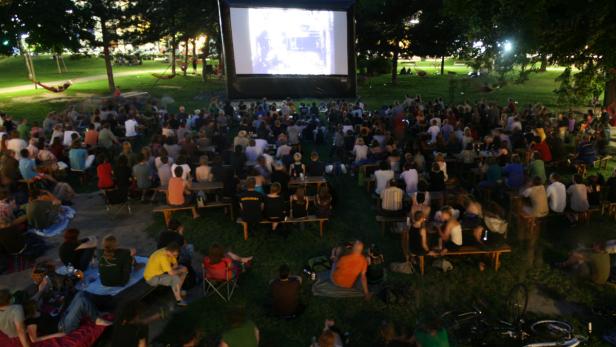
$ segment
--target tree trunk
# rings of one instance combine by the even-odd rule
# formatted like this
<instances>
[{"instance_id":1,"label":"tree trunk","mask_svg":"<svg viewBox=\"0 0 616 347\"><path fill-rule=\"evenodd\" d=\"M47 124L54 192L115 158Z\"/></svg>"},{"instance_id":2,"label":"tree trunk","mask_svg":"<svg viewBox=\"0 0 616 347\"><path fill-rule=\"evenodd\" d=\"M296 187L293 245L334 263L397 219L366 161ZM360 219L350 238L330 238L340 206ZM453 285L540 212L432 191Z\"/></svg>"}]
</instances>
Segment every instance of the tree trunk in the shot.
<instances>
[{"instance_id":1,"label":"tree trunk","mask_svg":"<svg viewBox=\"0 0 616 347\"><path fill-rule=\"evenodd\" d=\"M54 59L56 62L58 73L59 74L63 73L62 72L62 68L61 70L59 55L58 54L54 54Z\"/></svg>"},{"instance_id":2,"label":"tree trunk","mask_svg":"<svg viewBox=\"0 0 616 347\"><path fill-rule=\"evenodd\" d=\"M104 58L108 82L109 89L112 94L115 90L115 85L111 58L109 45L110 45L109 39L109 35L108 31L106 27L106 21L101 17L101 28L103 44L103 48Z\"/></svg>"},{"instance_id":3,"label":"tree trunk","mask_svg":"<svg viewBox=\"0 0 616 347\"><path fill-rule=\"evenodd\" d=\"M197 64L198 60L196 50L196 36L192 41L192 46L193 64L193 74L197 75Z\"/></svg>"},{"instance_id":4,"label":"tree trunk","mask_svg":"<svg viewBox=\"0 0 616 347\"><path fill-rule=\"evenodd\" d=\"M607 81L606 83L604 97L604 104L606 107L610 105L615 102L616 102L616 77L613 77L613 78Z\"/></svg>"},{"instance_id":5,"label":"tree trunk","mask_svg":"<svg viewBox=\"0 0 616 347\"><path fill-rule=\"evenodd\" d=\"M545 72L547 69L547 63L548 65L547 57L543 56L541 58L541 63L539 71L541 72Z\"/></svg>"},{"instance_id":6,"label":"tree trunk","mask_svg":"<svg viewBox=\"0 0 616 347\"><path fill-rule=\"evenodd\" d=\"M397 76L398 74L397 69L398 65L399 51L397 42L396 42L393 53L392 64L391 77L391 81L393 85L397 84Z\"/></svg>"},{"instance_id":7,"label":"tree trunk","mask_svg":"<svg viewBox=\"0 0 616 347\"><path fill-rule=\"evenodd\" d=\"M445 62L445 58L446 57L442 56L441 57L440 74L441 76L444 75L444 68Z\"/></svg>"},{"instance_id":8,"label":"tree trunk","mask_svg":"<svg viewBox=\"0 0 616 347\"><path fill-rule=\"evenodd\" d=\"M187 75L188 65L188 58L189 50L188 52L189 39L190 38L186 37L184 43L185 41L185 49L184 66L183 75L185 76Z\"/></svg>"},{"instance_id":9,"label":"tree trunk","mask_svg":"<svg viewBox=\"0 0 616 347\"><path fill-rule=\"evenodd\" d=\"M206 81L208 76L207 71L207 59L209 55L209 48L208 39L206 39L202 52L202 62L203 60L202 67L202 77L203 81Z\"/></svg>"},{"instance_id":10,"label":"tree trunk","mask_svg":"<svg viewBox=\"0 0 616 347\"><path fill-rule=\"evenodd\" d=\"M171 38L171 51L172 49L171 56L171 61L172 75L175 75L176 73L176 43L175 34L173 34Z\"/></svg>"}]
</instances>

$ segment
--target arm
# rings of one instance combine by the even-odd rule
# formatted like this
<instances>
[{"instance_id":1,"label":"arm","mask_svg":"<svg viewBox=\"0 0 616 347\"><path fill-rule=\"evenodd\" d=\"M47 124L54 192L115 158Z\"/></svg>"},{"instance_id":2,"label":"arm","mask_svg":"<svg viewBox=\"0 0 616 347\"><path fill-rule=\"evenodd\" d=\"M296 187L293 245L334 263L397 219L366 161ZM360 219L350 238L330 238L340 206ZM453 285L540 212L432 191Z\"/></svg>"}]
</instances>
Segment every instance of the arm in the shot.
<instances>
[{"instance_id":1,"label":"arm","mask_svg":"<svg viewBox=\"0 0 616 347\"><path fill-rule=\"evenodd\" d=\"M426 250L426 252L430 251L427 241L426 229L423 226L420 231L421 237L421 245L425 252Z\"/></svg>"},{"instance_id":2,"label":"arm","mask_svg":"<svg viewBox=\"0 0 616 347\"><path fill-rule=\"evenodd\" d=\"M14 322L16 331L20 342L22 347L30 347L31 345L27 335L23 320L17 318Z\"/></svg>"},{"instance_id":3,"label":"arm","mask_svg":"<svg viewBox=\"0 0 616 347\"><path fill-rule=\"evenodd\" d=\"M75 250L78 250L92 248L96 248L98 243L97 237L95 236L90 236L86 242L80 244Z\"/></svg>"},{"instance_id":4,"label":"arm","mask_svg":"<svg viewBox=\"0 0 616 347\"><path fill-rule=\"evenodd\" d=\"M37 326L36 324L32 324L27 326L27 333L30 340L30 341L34 343L50 339L55 338L66 336L66 334L61 332L43 336L37 336Z\"/></svg>"},{"instance_id":5,"label":"arm","mask_svg":"<svg viewBox=\"0 0 616 347\"><path fill-rule=\"evenodd\" d=\"M141 338L143 339L140 339L138 343L138 347L147 347L147 340L145 338Z\"/></svg>"}]
</instances>

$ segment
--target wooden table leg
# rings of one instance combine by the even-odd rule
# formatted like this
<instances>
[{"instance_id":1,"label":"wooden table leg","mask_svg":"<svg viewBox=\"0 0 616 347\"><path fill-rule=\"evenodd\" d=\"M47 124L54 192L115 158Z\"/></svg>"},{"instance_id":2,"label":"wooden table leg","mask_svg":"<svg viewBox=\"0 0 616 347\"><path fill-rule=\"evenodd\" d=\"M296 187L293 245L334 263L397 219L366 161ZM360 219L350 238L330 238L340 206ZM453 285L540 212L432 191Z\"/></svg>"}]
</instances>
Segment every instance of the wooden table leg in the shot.
<instances>
[{"instance_id":1,"label":"wooden table leg","mask_svg":"<svg viewBox=\"0 0 616 347\"><path fill-rule=\"evenodd\" d=\"M325 221L323 220L321 220L320 223L320 237L322 240L323 236L323 232L324 226Z\"/></svg>"},{"instance_id":2,"label":"wooden table leg","mask_svg":"<svg viewBox=\"0 0 616 347\"><path fill-rule=\"evenodd\" d=\"M192 207L192 211L193 219L197 219L199 216L198 212L197 211L196 207Z\"/></svg>"},{"instance_id":3,"label":"wooden table leg","mask_svg":"<svg viewBox=\"0 0 616 347\"><path fill-rule=\"evenodd\" d=\"M495 271L498 271L500 267L500 252L496 252L494 258L494 263Z\"/></svg>"},{"instance_id":4,"label":"wooden table leg","mask_svg":"<svg viewBox=\"0 0 616 347\"><path fill-rule=\"evenodd\" d=\"M423 256L419 256L420 269L420 273L423 277L424 274L425 266L425 257Z\"/></svg>"},{"instance_id":5,"label":"wooden table leg","mask_svg":"<svg viewBox=\"0 0 616 347\"><path fill-rule=\"evenodd\" d=\"M163 210L164 222L165 220L165 225L168 225L172 215L172 212L167 210Z\"/></svg>"},{"instance_id":6,"label":"wooden table leg","mask_svg":"<svg viewBox=\"0 0 616 347\"><path fill-rule=\"evenodd\" d=\"M248 224L246 222L242 222L243 230L244 236L244 240L247 240L248 238Z\"/></svg>"}]
</instances>

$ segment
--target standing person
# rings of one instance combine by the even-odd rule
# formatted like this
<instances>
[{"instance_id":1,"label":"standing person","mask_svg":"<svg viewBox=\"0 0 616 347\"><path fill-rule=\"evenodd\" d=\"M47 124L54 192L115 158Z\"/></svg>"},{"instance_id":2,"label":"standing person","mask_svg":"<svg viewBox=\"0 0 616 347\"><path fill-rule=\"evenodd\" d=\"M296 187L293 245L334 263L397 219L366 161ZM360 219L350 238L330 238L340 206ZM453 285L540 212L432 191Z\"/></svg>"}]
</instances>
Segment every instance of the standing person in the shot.
<instances>
[{"instance_id":1,"label":"standing person","mask_svg":"<svg viewBox=\"0 0 616 347\"><path fill-rule=\"evenodd\" d=\"M28 337L26 333L26 329L24 321L25 318L23 309L21 305L11 305L11 295L9 291L3 288L0 292L0 332L4 333L7 337L11 338L18 337L22 347L30 347L31 345Z\"/></svg>"},{"instance_id":2,"label":"standing person","mask_svg":"<svg viewBox=\"0 0 616 347\"><path fill-rule=\"evenodd\" d=\"M171 288L176 300L177 306L187 306L187 302L183 300L181 288L186 278L188 272L187 268L178 264L177 259L180 253L180 247L177 243L172 243L163 248L159 249L150 255L144 271L144 279L149 285L154 287L159 286L167 286Z\"/></svg>"},{"instance_id":3,"label":"standing person","mask_svg":"<svg viewBox=\"0 0 616 347\"><path fill-rule=\"evenodd\" d=\"M567 197L567 193L566 188L564 184L560 182L560 177L555 173L550 174L550 183L546 191L550 209L554 212L559 213L563 213L566 207Z\"/></svg>"},{"instance_id":4,"label":"standing person","mask_svg":"<svg viewBox=\"0 0 616 347\"><path fill-rule=\"evenodd\" d=\"M227 318L230 328L224 332L223 332L221 341L218 347L258 347L260 338L260 332L256 325L251 321L246 318L245 308L241 307L232 307L227 314Z\"/></svg>"}]
</instances>

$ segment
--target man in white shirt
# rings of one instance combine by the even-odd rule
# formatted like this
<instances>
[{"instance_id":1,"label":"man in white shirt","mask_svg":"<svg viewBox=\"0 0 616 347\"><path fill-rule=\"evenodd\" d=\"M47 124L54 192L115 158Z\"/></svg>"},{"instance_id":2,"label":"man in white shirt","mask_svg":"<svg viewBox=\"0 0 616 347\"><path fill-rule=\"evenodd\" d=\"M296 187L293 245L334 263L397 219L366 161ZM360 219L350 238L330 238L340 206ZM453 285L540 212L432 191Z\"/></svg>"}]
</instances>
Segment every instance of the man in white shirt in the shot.
<instances>
[{"instance_id":1,"label":"man in white shirt","mask_svg":"<svg viewBox=\"0 0 616 347\"><path fill-rule=\"evenodd\" d=\"M132 138L138 136L137 130L138 122L133 118L135 117L131 115L125 122L124 124L125 128L125 137L130 138Z\"/></svg>"},{"instance_id":2,"label":"man in white shirt","mask_svg":"<svg viewBox=\"0 0 616 347\"><path fill-rule=\"evenodd\" d=\"M390 169L389 165L386 161L382 161L380 165L379 170L374 171L374 176L376 180L376 184L375 193L380 196L381 192L388 187L388 182L394 178L394 172Z\"/></svg>"},{"instance_id":3,"label":"man in white shirt","mask_svg":"<svg viewBox=\"0 0 616 347\"><path fill-rule=\"evenodd\" d=\"M406 163L405 167L405 171L400 174L400 178L404 180L406 187L406 194L410 196L413 193L417 192L417 188L419 179L418 178L418 174L417 170L413 167L412 163Z\"/></svg>"},{"instance_id":4,"label":"man in white shirt","mask_svg":"<svg viewBox=\"0 0 616 347\"><path fill-rule=\"evenodd\" d=\"M431 124L427 131L430 135L431 137L431 141L429 142L433 143L436 142L436 139L438 135L440 132L440 128L437 124L437 123L436 119L432 119Z\"/></svg>"},{"instance_id":5,"label":"man in white shirt","mask_svg":"<svg viewBox=\"0 0 616 347\"><path fill-rule=\"evenodd\" d=\"M73 141L73 134L77 134L77 139L80 139L81 137L78 132L77 132L73 130L72 126L69 125L63 133L63 144L65 147L69 147L72 145Z\"/></svg>"},{"instance_id":6,"label":"man in white shirt","mask_svg":"<svg viewBox=\"0 0 616 347\"><path fill-rule=\"evenodd\" d=\"M10 138L6 143L7 150L12 150L15 155L15 159L19 160L21 157L20 152L21 154L21 150L26 148L28 144L27 144L25 140L21 139L16 131L12 131L10 137Z\"/></svg>"},{"instance_id":7,"label":"man in white shirt","mask_svg":"<svg viewBox=\"0 0 616 347\"><path fill-rule=\"evenodd\" d=\"M276 157L277 159L281 159L286 156L287 156L291 153L292 147L288 145L287 144L286 140L282 140L280 141L280 145L277 149L276 153Z\"/></svg>"},{"instance_id":8,"label":"man in white shirt","mask_svg":"<svg viewBox=\"0 0 616 347\"><path fill-rule=\"evenodd\" d=\"M256 147L256 143L254 139L251 139L248 148L247 146L245 150L246 160L247 158L246 165L248 166L252 166L256 164L257 160L258 157L263 154L263 149L257 146Z\"/></svg>"},{"instance_id":9,"label":"man in white shirt","mask_svg":"<svg viewBox=\"0 0 616 347\"><path fill-rule=\"evenodd\" d=\"M566 207L566 200L567 194L565 185L559 181L559 176L553 172L549 177L550 183L547 188L547 196L550 210L557 213L563 213Z\"/></svg>"}]
</instances>

